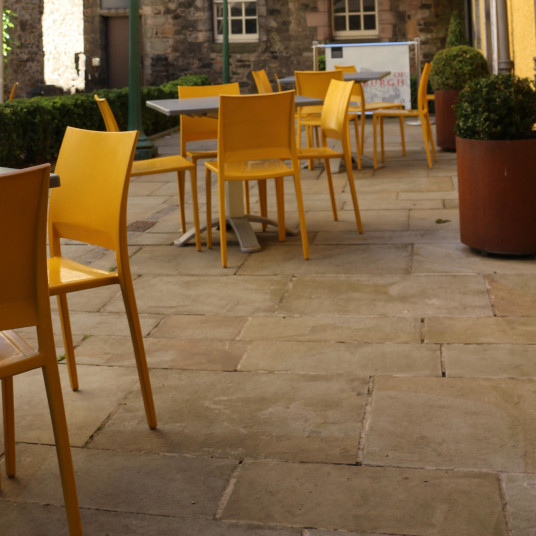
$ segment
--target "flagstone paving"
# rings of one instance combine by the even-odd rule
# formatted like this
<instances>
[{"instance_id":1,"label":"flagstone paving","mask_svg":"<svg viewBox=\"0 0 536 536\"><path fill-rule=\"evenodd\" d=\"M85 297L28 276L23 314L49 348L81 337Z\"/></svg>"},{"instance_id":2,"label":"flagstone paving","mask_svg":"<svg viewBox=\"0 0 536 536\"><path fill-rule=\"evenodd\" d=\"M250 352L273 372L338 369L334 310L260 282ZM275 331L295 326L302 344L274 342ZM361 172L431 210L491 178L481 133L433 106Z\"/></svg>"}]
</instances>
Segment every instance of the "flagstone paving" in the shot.
<instances>
[{"instance_id":1,"label":"flagstone paving","mask_svg":"<svg viewBox=\"0 0 536 536\"><path fill-rule=\"evenodd\" d=\"M274 227L258 234L261 252L242 253L231 231L228 238L229 268L221 269L218 231L214 230L214 247L197 252L192 243L180 248L173 245L180 232L176 176L172 173L132 179L128 203L129 253L158 420L156 431L147 427L123 302L118 288L102 288L69 296L81 390L70 391L64 360L60 367L85 535L100 536L536 536L536 259L485 257L460 243L455 153L439 152L435 167L427 169L420 127L406 127L408 156L401 156L397 123L388 122L386 163L376 171L368 167L354 171L365 233L358 233L345 170L333 175L339 221L333 220L324 169L303 170L302 177L311 259L304 261L299 233L280 243ZM17 478L3 477L0 493L0 536L65 536L67 532L52 434L41 376L38 371L16 378ZM75 259L106 269L115 267L115 258L103 249L67 242L63 250ZM285 181L286 222L289 229L297 230L296 200L291 181ZM156 140L162 155L178 151L178 133ZM58 356L64 353L56 303L51 300ZM192 225L191 192L186 180L186 216ZM205 188L200 180L200 218L205 222ZM269 185L269 215L275 217L274 187ZM251 186L251 211L258 212L258 192ZM366 154L371 155L371 134L367 129ZM23 330L29 341L36 342L33 331ZM205 176L201 161L197 177Z\"/></svg>"}]
</instances>

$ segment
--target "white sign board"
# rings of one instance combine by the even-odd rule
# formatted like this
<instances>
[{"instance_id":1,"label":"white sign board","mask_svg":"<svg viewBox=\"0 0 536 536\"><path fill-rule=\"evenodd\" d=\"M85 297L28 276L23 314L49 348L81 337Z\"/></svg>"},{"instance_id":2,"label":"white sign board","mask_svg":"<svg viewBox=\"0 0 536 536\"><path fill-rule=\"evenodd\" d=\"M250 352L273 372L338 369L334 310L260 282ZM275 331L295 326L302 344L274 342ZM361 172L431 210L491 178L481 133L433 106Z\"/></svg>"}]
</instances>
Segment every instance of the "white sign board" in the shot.
<instances>
[{"instance_id":1,"label":"white sign board","mask_svg":"<svg viewBox=\"0 0 536 536\"><path fill-rule=\"evenodd\" d=\"M389 71L391 74L381 80L374 80L363 84L366 101L402 102L406 109L411 109L410 70L409 46L415 44L411 42L401 43L347 44L335 45L324 45L326 58L326 70L333 70L335 65L354 65L357 71Z\"/></svg>"}]
</instances>

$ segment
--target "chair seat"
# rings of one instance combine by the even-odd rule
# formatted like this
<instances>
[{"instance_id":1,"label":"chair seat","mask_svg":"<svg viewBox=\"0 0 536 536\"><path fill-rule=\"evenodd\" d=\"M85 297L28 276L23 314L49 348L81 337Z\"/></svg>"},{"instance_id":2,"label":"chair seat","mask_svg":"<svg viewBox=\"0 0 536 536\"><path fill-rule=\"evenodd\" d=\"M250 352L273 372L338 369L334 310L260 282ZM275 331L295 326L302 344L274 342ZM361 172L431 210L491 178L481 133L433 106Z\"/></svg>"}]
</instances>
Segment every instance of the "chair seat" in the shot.
<instances>
[{"instance_id":1,"label":"chair seat","mask_svg":"<svg viewBox=\"0 0 536 536\"><path fill-rule=\"evenodd\" d=\"M56 295L78 290L82 290L117 283L118 277L117 273L102 270L78 263L70 259L62 257L52 257L48 259L49 295Z\"/></svg>"},{"instance_id":2,"label":"chair seat","mask_svg":"<svg viewBox=\"0 0 536 536\"><path fill-rule=\"evenodd\" d=\"M175 172L181 168L184 170L191 170L194 166L192 162L180 155L170 155L172 156L167 156L135 161L133 162L131 176L136 176L170 172Z\"/></svg>"},{"instance_id":3,"label":"chair seat","mask_svg":"<svg viewBox=\"0 0 536 536\"><path fill-rule=\"evenodd\" d=\"M292 169L281 160L275 159L270 159L266 160L250 160L228 163L225 168L226 180L239 180L250 179L250 180L266 178L267 175L271 177L280 177L287 176ZM216 173L218 172L218 166L216 161L210 161L205 164L210 170Z\"/></svg>"},{"instance_id":4,"label":"chair seat","mask_svg":"<svg viewBox=\"0 0 536 536\"><path fill-rule=\"evenodd\" d=\"M324 147L311 147L297 148L297 154L299 159L305 159L330 158L336 158L343 157L344 153L341 151L337 151L328 147Z\"/></svg>"},{"instance_id":5,"label":"chair seat","mask_svg":"<svg viewBox=\"0 0 536 536\"><path fill-rule=\"evenodd\" d=\"M199 159L216 158L217 156L217 150L188 150L186 154L190 158L195 159Z\"/></svg>"},{"instance_id":6,"label":"chair seat","mask_svg":"<svg viewBox=\"0 0 536 536\"><path fill-rule=\"evenodd\" d=\"M379 109L374 111L374 115L380 116L384 115L394 117L404 116L409 117L418 117L422 114L418 110L396 109Z\"/></svg>"},{"instance_id":7,"label":"chair seat","mask_svg":"<svg viewBox=\"0 0 536 536\"><path fill-rule=\"evenodd\" d=\"M0 349L1 377L13 376L36 368L42 360L42 355L34 350L28 343L15 332L11 330L0 332Z\"/></svg>"}]
</instances>

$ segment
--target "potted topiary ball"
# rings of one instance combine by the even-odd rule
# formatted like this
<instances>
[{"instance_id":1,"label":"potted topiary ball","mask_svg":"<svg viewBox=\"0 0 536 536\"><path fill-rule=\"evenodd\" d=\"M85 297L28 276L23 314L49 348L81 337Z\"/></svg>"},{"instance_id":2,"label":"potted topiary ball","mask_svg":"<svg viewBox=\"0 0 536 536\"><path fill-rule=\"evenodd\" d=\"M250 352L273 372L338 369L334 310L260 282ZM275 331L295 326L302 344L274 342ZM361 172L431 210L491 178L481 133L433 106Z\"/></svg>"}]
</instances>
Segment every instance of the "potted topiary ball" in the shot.
<instances>
[{"instance_id":1,"label":"potted topiary ball","mask_svg":"<svg viewBox=\"0 0 536 536\"><path fill-rule=\"evenodd\" d=\"M430 73L430 83L434 91L435 99L435 112L437 145L443 149L452 151L456 150L454 127L456 116L453 107L456 103L460 91L469 81L486 76L489 72L488 64L482 53L472 47L465 45L458 45L443 49L434 56Z\"/></svg>"},{"instance_id":2,"label":"potted topiary ball","mask_svg":"<svg viewBox=\"0 0 536 536\"><path fill-rule=\"evenodd\" d=\"M533 127L536 122L536 89L533 81L527 78L519 78L514 75L498 74L470 82L460 93L458 103L455 107L457 116L456 133L460 218L460 234L462 243L482 252L511 255L536 254L536 139Z\"/></svg>"}]
</instances>

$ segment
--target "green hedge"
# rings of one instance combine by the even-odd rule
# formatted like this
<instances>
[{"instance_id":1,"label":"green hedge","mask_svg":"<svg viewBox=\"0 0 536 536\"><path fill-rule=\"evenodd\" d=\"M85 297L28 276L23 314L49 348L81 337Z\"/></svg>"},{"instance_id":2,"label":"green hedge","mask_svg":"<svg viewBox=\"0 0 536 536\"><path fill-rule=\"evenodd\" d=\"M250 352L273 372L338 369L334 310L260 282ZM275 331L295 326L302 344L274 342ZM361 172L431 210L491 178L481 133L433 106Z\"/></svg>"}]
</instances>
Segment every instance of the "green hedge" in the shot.
<instances>
[{"instance_id":1,"label":"green hedge","mask_svg":"<svg viewBox=\"0 0 536 536\"><path fill-rule=\"evenodd\" d=\"M104 123L94 98L94 93L108 100L121 130L126 129L128 120L128 88L121 89L104 89L90 93L51 97L36 97L29 99L15 99L0 105L0 166L17 168L44 162L54 162L57 157L66 127L70 126L93 130L105 130ZM205 77L187 75L177 80L158 86L146 87L142 89L142 112L144 133L149 136L178 126L179 121L177 117L168 117L145 106L145 101L168 98L177 98L177 85L207 85L211 82Z\"/></svg>"}]
</instances>

